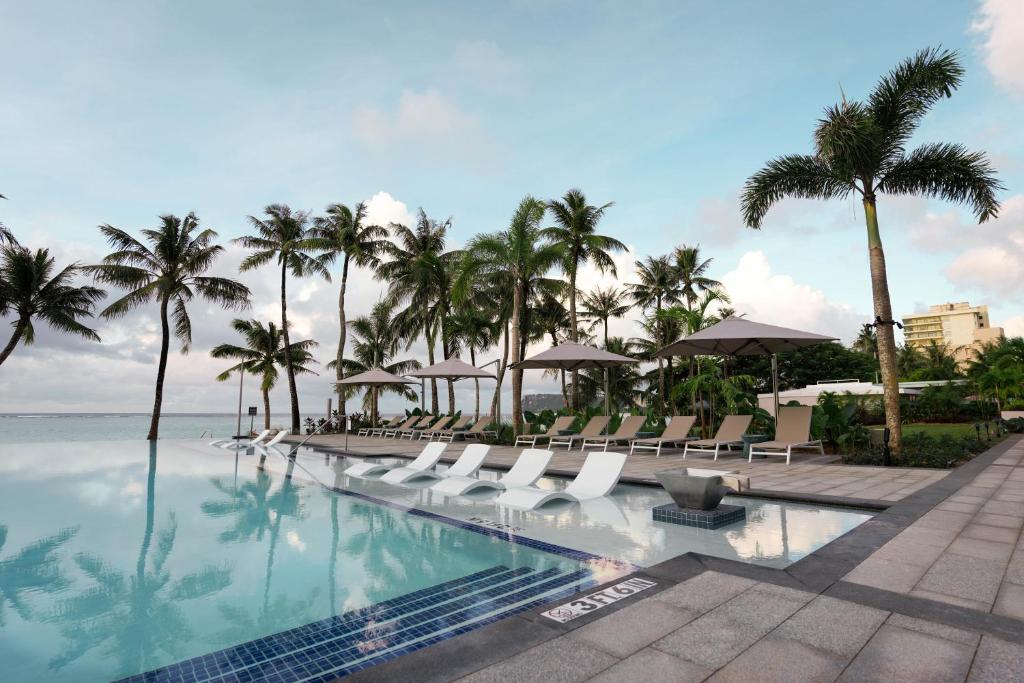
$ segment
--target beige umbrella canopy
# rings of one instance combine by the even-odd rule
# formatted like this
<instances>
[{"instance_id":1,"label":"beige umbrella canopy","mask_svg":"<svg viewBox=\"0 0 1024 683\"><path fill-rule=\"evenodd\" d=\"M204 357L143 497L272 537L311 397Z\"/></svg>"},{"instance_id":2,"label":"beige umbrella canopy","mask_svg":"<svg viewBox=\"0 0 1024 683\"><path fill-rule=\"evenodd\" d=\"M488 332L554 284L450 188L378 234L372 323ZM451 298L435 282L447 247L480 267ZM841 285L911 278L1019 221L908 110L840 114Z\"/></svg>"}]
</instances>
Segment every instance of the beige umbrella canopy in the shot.
<instances>
[{"instance_id":1,"label":"beige umbrella canopy","mask_svg":"<svg viewBox=\"0 0 1024 683\"><path fill-rule=\"evenodd\" d=\"M421 378L421 412L425 410L425 387L422 386L426 378L443 379L454 381L470 378L485 378L496 379L495 376L457 358L452 358L436 364L409 372L409 376Z\"/></svg>"},{"instance_id":2,"label":"beige umbrella canopy","mask_svg":"<svg viewBox=\"0 0 1024 683\"><path fill-rule=\"evenodd\" d=\"M771 355L775 415L778 415L778 384L777 353L790 351L826 342L837 341L838 338L761 323L744 318L731 316L711 326L666 346L656 352L655 357L707 355L739 356L746 355Z\"/></svg>"},{"instance_id":3,"label":"beige umbrella canopy","mask_svg":"<svg viewBox=\"0 0 1024 683\"><path fill-rule=\"evenodd\" d=\"M415 381L396 375L378 367L369 370L343 379L336 382L336 384L345 385L368 386L378 386L402 384L415 384ZM348 417L343 417L345 428L345 445L346 451L348 446Z\"/></svg>"},{"instance_id":4,"label":"beige umbrella canopy","mask_svg":"<svg viewBox=\"0 0 1024 683\"><path fill-rule=\"evenodd\" d=\"M605 410L606 414L610 413L610 398L608 394L607 369L638 362L637 359L609 352L595 347L572 343L565 343L551 348L510 366L515 369L555 369L574 370L592 368L600 368L606 370Z\"/></svg>"}]
</instances>

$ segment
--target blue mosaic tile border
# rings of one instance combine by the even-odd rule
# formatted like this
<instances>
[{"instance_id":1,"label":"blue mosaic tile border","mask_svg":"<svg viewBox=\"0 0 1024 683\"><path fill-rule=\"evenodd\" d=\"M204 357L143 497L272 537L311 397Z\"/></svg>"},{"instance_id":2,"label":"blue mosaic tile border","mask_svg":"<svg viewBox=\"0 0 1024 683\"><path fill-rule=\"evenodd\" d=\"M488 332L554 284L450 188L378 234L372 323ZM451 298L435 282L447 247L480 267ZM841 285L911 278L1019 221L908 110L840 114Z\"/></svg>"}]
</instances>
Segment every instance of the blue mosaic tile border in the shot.
<instances>
[{"instance_id":1,"label":"blue mosaic tile border","mask_svg":"<svg viewBox=\"0 0 1024 683\"><path fill-rule=\"evenodd\" d=\"M707 529L715 529L746 519L746 508L742 506L722 504L713 510L700 510L692 508L682 508L672 503L662 505L652 508L652 516L654 520L691 527Z\"/></svg>"},{"instance_id":2,"label":"blue mosaic tile border","mask_svg":"<svg viewBox=\"0 0 1024 683\"><path fill-rule=\"evenodd\" d=\"M555 568L539 571L526 567L513 570L503 566L493 568L351 612L124 679L119 683L168 682L244 683L264 680L287 681L329 681L445 640L542 604L570 596L597 584L589 570L579 569L568 572Z\"/></svg>"}]
</instances>

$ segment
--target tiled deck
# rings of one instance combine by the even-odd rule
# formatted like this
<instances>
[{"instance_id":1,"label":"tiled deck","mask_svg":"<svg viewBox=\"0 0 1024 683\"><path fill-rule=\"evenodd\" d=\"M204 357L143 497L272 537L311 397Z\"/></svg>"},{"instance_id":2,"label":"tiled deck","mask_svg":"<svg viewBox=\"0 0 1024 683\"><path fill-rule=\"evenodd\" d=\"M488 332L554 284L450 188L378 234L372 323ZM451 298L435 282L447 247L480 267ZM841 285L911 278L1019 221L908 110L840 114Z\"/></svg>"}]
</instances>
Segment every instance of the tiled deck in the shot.
<instances>
[{"instance_id":1,"label":"tiled deck","mask_svg":"<svg viewBox=\"0 0 1024 683\"><path fill-rule=\"evenodd\" d=\"M721 456L717 462L706 456L682 458L681 450L666 449L660 457L640 452L630 455L623 473L624 480L655 482L656 471L683 466L706 467L735 470L750 477L752 488L762 491L809 494L888 502L897 501L945 477L948 471L928 469L865 467L836 464L834 456L821 456L816 453L794 455L792 464L787 466L783 459L757 460L751 463L735 454ZM419 453L427 442L360 437L349 435L347 453L358 456L376 456L399 455L411 458ZM586 456L575 448L571 453L560 447L556 451L549 468L550 473L572 476L578 472ZM493 446L487 457L487 466L508 469L515 461L522 449L503 446ZM337 435L313 436L306 445L344 449L345 437ZM454 462L466 444L456 441L447 448L443 462Z\"/></svg>"},{"instance_id":2,"label":"tiled deck","mask_svg":"<svg viewBox=\"0 0 1024 683\"><path fill-rule=\"evenodd\" d=\"M1024 681L1024 437L1013 437L928 489L923 473L887 470L888 479L869 471L870 486L854 485L858 468L796 462L790 469L773 463L755 463L750 473L759 488L907 498L861 527L786 570L740 567L735 563L683 556L640 573L659 586L568 624L555 624L536 612L507 620L475 633L355 675L354 681L395 680L403 676L427 681L667 681ZM652 465L631 462L634 474Z\"/></svg>"}]
</instances>

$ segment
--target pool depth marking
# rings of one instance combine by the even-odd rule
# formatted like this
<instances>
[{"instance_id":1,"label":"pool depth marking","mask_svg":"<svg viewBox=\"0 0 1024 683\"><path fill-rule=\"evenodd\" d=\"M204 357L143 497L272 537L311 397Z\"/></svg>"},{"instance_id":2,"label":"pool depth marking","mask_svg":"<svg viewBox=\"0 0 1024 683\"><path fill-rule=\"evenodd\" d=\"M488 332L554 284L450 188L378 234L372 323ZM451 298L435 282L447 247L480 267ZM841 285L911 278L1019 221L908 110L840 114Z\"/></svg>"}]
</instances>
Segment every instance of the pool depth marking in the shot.
<instances>
[{"instance_id":1,"label":"pool depth marking","mask_svg":"<svg viewBox=\"0 0 1024 683\"><path fill-rule=\"evenodd\" d=\"M560 623L566 623L590 612L598 610L611 604L657 585L656 582L636 577L594 593L577 599L570 602L543 612L542 616Z\"/></svg>"}]
</instances>

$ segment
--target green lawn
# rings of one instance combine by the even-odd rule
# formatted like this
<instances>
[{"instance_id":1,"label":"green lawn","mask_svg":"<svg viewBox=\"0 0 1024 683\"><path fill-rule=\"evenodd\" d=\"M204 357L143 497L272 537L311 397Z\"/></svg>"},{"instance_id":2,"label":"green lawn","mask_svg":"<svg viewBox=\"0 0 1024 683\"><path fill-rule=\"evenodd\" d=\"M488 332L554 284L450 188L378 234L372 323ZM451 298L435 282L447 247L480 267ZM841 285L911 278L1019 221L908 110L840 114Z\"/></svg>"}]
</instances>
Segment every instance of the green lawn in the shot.
<instances>
[{"instance_id":1,"label":"green lawn","mask_svg":"<svg viewBox=\"0 0 1024 683\"><path fill-rule=\"evenodd\" d=\"M973 423L912 423L904 426L904 434L919 433L924 433L933 436L945 436L954 437L973 436L976 434ZM984 427L982 427L982 435L984 438Z\"/></svg>"}]
</instances>

